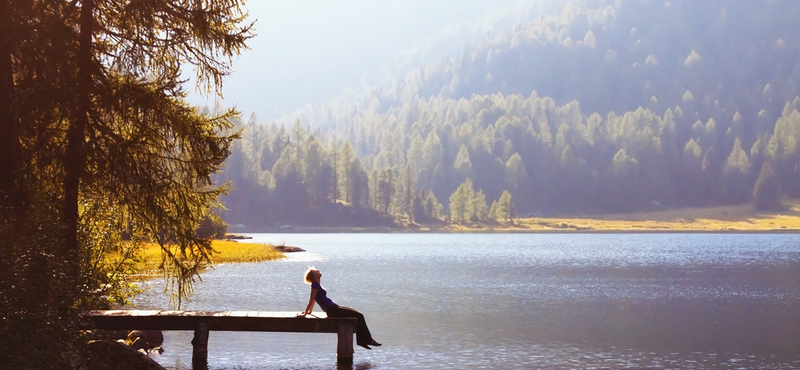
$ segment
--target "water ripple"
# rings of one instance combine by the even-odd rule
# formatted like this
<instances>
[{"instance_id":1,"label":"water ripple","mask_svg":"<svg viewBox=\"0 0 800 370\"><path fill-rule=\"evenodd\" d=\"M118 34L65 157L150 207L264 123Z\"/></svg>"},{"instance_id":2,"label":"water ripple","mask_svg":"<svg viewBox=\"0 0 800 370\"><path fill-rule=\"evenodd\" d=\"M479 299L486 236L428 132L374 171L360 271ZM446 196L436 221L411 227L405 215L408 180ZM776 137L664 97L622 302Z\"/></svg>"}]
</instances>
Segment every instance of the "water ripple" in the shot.
<instances>
[{"instance_id":1,"label":"water ripple","mask_svg":"<svg viewBox=\"0 0 800 370\"><path fill-rule=\"evenodd\" d=\"M356 369L545 368L582 369L634 368L683 369L800 369L800 270L800 247L794 235L632 234L507 235L395 234L252 234L255 242L285 242L308 250L280 261L226 265L203 274L203 282L196 284L197 294L183 308L191 310L252 310L301 311L308 300L308 286L302 283L302 274L310 263L323 271L323 284L336 302L364 311L374 335L385 346L369 351L356 349ZM209 351L209 369L331 369L335 368L335 335L316 334L211 332ZM172 369L186 369L191 362L190 332L165 333L165 353L156 359ZM168 308L162 280L146 282L152 289L136 299L137 308Z\"/></svg>"}]
</instances>

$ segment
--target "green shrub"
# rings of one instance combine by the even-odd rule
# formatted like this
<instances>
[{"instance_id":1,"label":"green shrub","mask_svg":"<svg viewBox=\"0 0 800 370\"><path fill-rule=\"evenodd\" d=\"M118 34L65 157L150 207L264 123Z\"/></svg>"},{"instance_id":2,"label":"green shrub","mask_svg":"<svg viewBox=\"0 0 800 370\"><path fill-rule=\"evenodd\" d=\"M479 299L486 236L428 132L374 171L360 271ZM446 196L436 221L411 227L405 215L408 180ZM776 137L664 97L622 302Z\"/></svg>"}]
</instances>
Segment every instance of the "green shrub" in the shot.
<instances>
[{"instance_id":1,"label":"green shrub","mask_svg":"<svg viewBox=\"0 0 800 370\"><path fill-rule=\"evenodd\" d=\"M202 220L199 227L196 232L196 235L201 238L208 238L223 239L227 233L228 225L218 214L212 212Z\"/></svg>"}]
</instances>

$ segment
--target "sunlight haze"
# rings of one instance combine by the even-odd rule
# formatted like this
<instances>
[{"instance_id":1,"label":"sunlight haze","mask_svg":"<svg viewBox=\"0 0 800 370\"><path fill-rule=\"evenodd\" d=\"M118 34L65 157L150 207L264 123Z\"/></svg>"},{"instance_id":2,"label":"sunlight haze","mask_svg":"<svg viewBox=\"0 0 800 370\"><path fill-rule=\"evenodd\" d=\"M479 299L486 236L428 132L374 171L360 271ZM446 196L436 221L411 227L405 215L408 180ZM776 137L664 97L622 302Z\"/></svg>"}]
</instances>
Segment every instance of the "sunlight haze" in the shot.
<instances>
[{"instance_id":1,"label":"sunlight haze","mask_svg":"<svg viewBox=\"0 0 800 370\"><path fill-rule=\"evenodd\" d=\"M256 36L248 42L249 50L244 51L234 62L234 73L225 80L223 106L237 106L245 118L254 112L261 121L271 120L293 112L307 104L319 104L348 91L358 91L362 85L373 86L386 76L403 77L407 71L426 62L456 55L466 42L476 42L494 29L500 30L531 19L542 12L544 1L520 2L516 0L470 0L462 1L448 0L432 2L419 0L399 1L376 1L348 0L338 1L254 1L246 3L251 19L255 19ZM190 104L213 105L214 98L207 99L193 91L193 86L188 86Z\"/></svg>"}]
</instances>

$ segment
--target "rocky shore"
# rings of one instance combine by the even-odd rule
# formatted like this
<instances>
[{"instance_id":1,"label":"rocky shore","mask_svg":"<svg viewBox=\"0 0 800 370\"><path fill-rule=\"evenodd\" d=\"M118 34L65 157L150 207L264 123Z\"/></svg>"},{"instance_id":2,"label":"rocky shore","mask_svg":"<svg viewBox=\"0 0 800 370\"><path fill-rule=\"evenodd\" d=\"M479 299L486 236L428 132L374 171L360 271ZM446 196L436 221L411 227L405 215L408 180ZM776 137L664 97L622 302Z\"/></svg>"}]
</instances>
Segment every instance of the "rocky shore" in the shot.
<instances>
[{"instance_id":1,"label":"rocky shore","mask_svg":"<svg viewBox=\"0 0 800 370\"><path fill-rule=\"evenodd\" d=\"M103 331L96 333L99 339L90 341L86 348L85 361L85 370L164 370L164 367L148 356L148 353L163 353L161 346L163 342L163 334L159 331L143 331L135 330L129 332L107 331Z\"/></svg>"},{"instance_id":2,"label":"rocky shore","mask_svg":"<svg viewBox=\"0 0 800 370\"><path fill-rule=\"evenodd\" d=\"M285 253L302 252L306 251L304 249L294 246L290 246L281 245L277 246L273 247L280 252Z\"/></svg>"}]
</instances>

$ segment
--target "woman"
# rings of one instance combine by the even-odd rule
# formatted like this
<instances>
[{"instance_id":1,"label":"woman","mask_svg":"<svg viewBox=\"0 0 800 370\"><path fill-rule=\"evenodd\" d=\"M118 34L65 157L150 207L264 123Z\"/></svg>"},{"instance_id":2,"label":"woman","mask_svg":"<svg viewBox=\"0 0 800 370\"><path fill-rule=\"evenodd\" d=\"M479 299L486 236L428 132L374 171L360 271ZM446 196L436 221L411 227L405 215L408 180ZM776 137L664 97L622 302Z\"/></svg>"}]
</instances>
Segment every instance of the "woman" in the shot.
<instances>
[{"instance_id":1,"label":"woman","mask_svg":"<svg viewBox=\"0 0 800 370\"><path fill-rule=\"evenodd\" d=\"M322 273L311 266L305 275L305 282L311 285L311 290L309 302L305 310L301 313L301 317L312 313L313 308L316 302L326 313L328 317L353 317L357 318L356 341L358 345L370 350L370 346L381 346L381 344L373 339L366 324L363 314L351 308L340 306L334 303L331 299L327 297L327 291L321 287L320 280Z\"/></svg>"}]
</instances>

